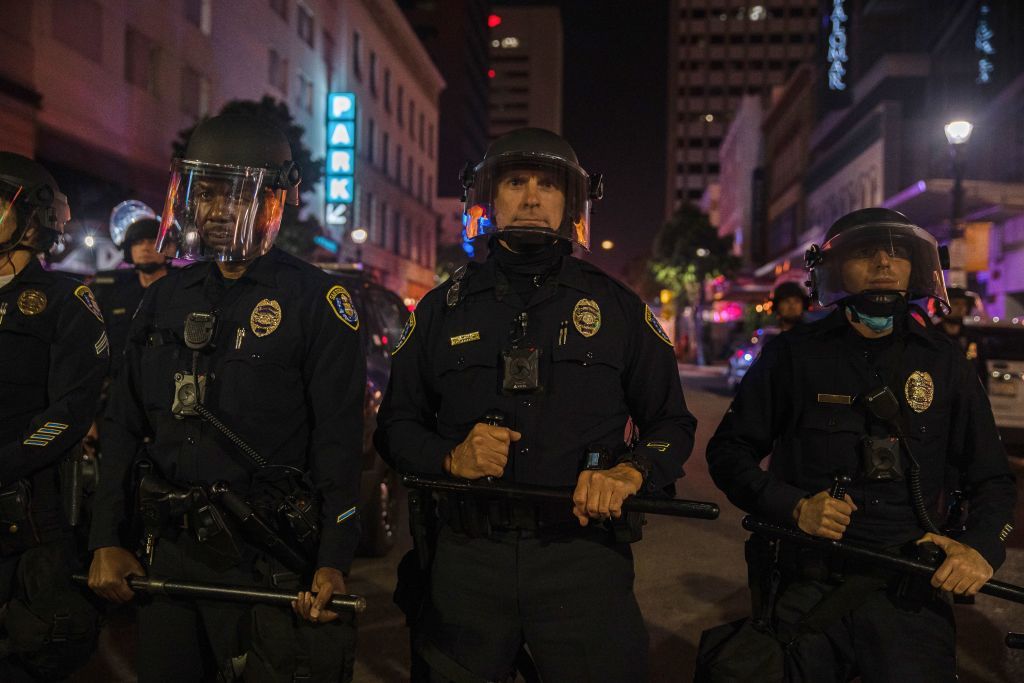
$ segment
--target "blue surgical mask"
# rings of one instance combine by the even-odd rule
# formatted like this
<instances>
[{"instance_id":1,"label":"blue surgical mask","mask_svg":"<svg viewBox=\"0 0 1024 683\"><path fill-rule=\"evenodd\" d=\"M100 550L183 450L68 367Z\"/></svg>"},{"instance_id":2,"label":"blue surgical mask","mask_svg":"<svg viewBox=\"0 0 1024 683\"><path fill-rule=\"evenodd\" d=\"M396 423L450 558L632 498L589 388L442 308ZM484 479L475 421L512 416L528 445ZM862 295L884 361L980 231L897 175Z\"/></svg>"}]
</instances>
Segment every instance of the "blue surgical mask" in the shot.
<instances>
[{"instance_id":1,"label":"blue surgical mask","mask_svg":"<svg viewBox=\"0 0 1024 683\"><path fill-rule=\"evenodd\" d=\"M854 313L857 321L863 323L873 331L877 333L892 329L894 322L894 318L892 315L886 316L872 316L866 315L860 312L855 308L851 306L850 308Z\"/></svg>"}]
</instances>

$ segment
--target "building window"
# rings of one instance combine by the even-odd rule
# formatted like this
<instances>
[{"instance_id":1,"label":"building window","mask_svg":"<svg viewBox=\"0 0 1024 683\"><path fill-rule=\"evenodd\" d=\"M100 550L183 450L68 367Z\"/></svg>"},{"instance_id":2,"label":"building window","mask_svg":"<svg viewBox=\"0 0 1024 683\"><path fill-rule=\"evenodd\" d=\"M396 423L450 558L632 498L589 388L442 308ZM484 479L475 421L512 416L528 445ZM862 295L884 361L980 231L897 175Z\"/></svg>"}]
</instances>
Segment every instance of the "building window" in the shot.
<instances>
[{"instance_id":1,"label":"building window","mask_svg":"<svg viewBox=\"0 0 1024 683\"><path fill-rule=\"evenodd\" d=\"M363 196L364 201L360 209L361 221L369 234L369 241L376 244L378 240L376 234L377 230L373 218L373 193L369 192L365 192Z\"/></svg>"},{"instance_id":2,"label":"building window","mask_svg":"<svg viewBox=\"0 0 1024 683\"><path fill-rule=\"evenodd\" d=\"M269 0L270 7L280 18L287 22L288 18L288 0Z\"/></svg>"},{"instance_id":3,"label":"building window","mask_svg":"<svg viewBox=\"0 0 1024 683\"><path fill-rule=\"evenodd\" d=\"M371 93L375 98L377 95L377 59L376 54L372 49L370 52L369 72L370 88Z\"/></svg>"},{"instance_id":4,"label":"building window","mask_svg":"<svg viewBox=\"0 0 1024 683\"><path fill-rule=\"evenodd\" d=\"M70 48L85 57L97 63L102 63L102 47L103 8L94 0L80 0L72 3L62 3L59 10L54 6L52 13L52 31L54 38L63 45Z\"/></svg>"},{"instance_id":5,"label":"building window","mask_svg":"<svg viewBox=\"0 0 1024 683\"><path fill-rule=\"evenodd\" d=\"M353 32L352 57L352 64L353 72L358 81L362 82L361 57L361 35L357 32Z\"/></svg>"},{"instance_id":6,"label":"building window","mask_svg":"<svg viewBox=\"0 0 1024 683\"><path fill-rule=\"evenodd\" d=\"M406 188L411 195L413 187L413 159L411 155L407 158L406 177Z\"/></svg>"},{"instance_id":7,"label":"building window","mask_svg":"<svg viewBox=\"0 0 1024 683\"><path fill-rule=\"evenodd\" d=\"M419 142L419 147L422 152L425 148L425 115L421 112L419 116L418 132Z\"/></svg>"},{"instance_id":8,"label":"building window","mask_svg":"<svg viewBox=\"0 0 1024 683\"><path fill-rule=\"evenodd\" d=\"M309 9L302 4L297 4L297 32L300 39L312 48L314 44L314 21L313 16Z\"/></svg>"},{"instance_id":9,"label":"building window","mask_svg":"<svg viewBox=\"0 0 1024 683\"><path fill-rule=\"evenodd\" d=\"M209 109L209 80L197 71L189 66L184 66L182 70L181 87L181 111L194 119L199 119L207 114Z\"/></svg>"},{"instance_id":10,"label":"building window","mask_svg":"<svg viewBox=\"0 0 1024 683\"><path fill-rule=\"evenodd\" d=\"M397 121L399 126L404 126L404 87L400 84L397 89Z\"/></svg>"},{"instance_id":11,"label":"building window","mask_svg":"<svg viewBox=\"0 0 1024 683\"><path fill-rule=\"evenodd\" d=\"M368 122L366 143L367 157L371 165L374 161L375 153L375 122L373 118L369 118Z\"/></svg>"},{"instance_id":12,"label":"building window","mask_svg":"<svg viewBox=\"0 0 1024 683\"><path fill-rule=\"evenodd\" d=\"M382 132L382 169L384 174L388 176L389 168L389 134L386 132Z\"/></svg>"},{"instance_id":13,"label":"building window","mask_svg":"<svg viewBox=\"0 0 1024 683\"><path fill-rule=\"evenodd\" d=\"M428 129L428 136L427 140L428 150L428 157L432 159L434 158L434 124L430 123Z\"/></svg>"},{"instance_id":14,"label":"building window","mask_svg":"<svg viewBox=\"0 0 1024 683\"><path fill-rule=\"evenodd\" d=\"M295 105L308 114L312 114L313 110L314 90L313 85L313 81L302 72L298 72L298 87L295 100Z\"/></svg>"},{"instance_id":15,"label":"building window","mask_svg":"<svg viewBox=\"0 0 1024 683\"><path fill-rule=\"evenodd\" d=\"M387 241L387 216L388 208L385 202L381 201L379 205L379 212L378 229L376 235L378 246L386 247Z\"/></svg>"},{"instance_id":16,"label":"building window","mask_svg":"<svg viewBox=\"0 0 1024 683\"><path fill-rule=\"evenodd\" d=\"M396 145L395 166L395 179L398 185L401 185L402 171L402 145Z\"/></svg>"},{"instance_id":17,"label":"building window","mask_svg":"<svg viewBox=\"0 0 1024 683\"><path fill-rule=\"evenodd\" d=\"M331 34L325 29L322 33L322 46L323 58L325 66L327 89L329 91L333 89L334 73L335 47L335 43Z\"/></svg>"},{"instance_id":18,"label":"building window","mask_svg":"<svg viewBox=\"0 0 1024 683\"><path fill-rule=\"evenodd\" d=\"M158 97L158 73L160 48L157 44L130 26L126 28L125 41L125 80L139 87L153 95Z\"/></svg>"},{"instance_id":19,"label":"building window","mask_svg":"<svg viewBox=\"0 0 1024 683\"><path fill-rule=\"evenodd\" d=\"M270 84L284 94L287 95L288 81L288 60L280 55L274 48L269 49L269 62L268 79Z\"/></svg>"},{"instance_id":20,"label":"building window","mask_svg":"<svg viewBox=\"0 0 1024 683\"><path fill-rule=\"evenodd\" d=\"M385 68L384 75L384 82L383 86L384 90L384 105L386 112L391 113L391 73L389 68Z\"/></svg>"},{"instance_id":21,"label":"building window","mask_svg":"<svg viewBox=\"0 0 1024 683\"><path fill-rule=\"evenodd\" d=\"M185 18L190 23L198 28L205 35L210 35L211 29L211 0L185 0L184 5Z\"/></svg>"},{"instance_id":22,"label":"building window","mask_svg":"<svg viewBox=\"0 0 1024 683\"><path fill-rule=\"evenodd\" d=\"M418 199L422 202L424 199L423 193L424 185L424 174L422 166L418 166L417 171L417 184L416 195Z\"/></svg>"},{"instance_id":23,"label":"building window","mask_svg":"<svg viewBox=\"0 0 1024 683\"><path fill-rule=\"evenodd\" d=\"M409 124L409 130L411 138L415 143L415 136L416 132L415 125L415 104L411 97L408 104L409 108L408 114Z\"/></svg>"},{"instance_id":24,"label":"building window","mask_svg":"<svg viewBox=\"0 0 1024 683\"><path fill-rule=\"evenodd\" d=\"M394 254L399 255L400 253L401 241L401 216L398 210L394 210L392 216L392 230L391 228L392 242L391 249Z\"/></svg>"},{"instance_id":25,"label":"building window","mask_svg":"<svg viewBox=\"0 0 1024 683\"><path fill-rule=\"evenodd\" d=\"M432 206L432 202L434 195L434 180L432 176L428 176L426 202L428 206Z\"/></svg>"},{"instance_id":26,"label":"building window","mask_svg":"<svg viewBox=\"0 0 1024 683\"><path fill-rule=\"evenodd\" d=\"M410 258L411 254L411 226L409 218L405 217L403 220L402 231L402 241L400 251L401 255L405 258Z\"/></svg>"}]
</instances>

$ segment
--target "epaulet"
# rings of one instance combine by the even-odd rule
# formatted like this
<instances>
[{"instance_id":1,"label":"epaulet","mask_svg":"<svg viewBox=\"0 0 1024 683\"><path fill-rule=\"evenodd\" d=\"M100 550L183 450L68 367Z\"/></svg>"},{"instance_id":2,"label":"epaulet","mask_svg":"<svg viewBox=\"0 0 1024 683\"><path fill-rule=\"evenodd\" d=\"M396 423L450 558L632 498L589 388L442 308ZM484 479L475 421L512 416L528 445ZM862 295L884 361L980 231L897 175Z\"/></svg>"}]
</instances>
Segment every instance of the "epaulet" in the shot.
<instances>
[{"instance_id":1,"label":"epaulet","mask_svg":"<svg viewBox=\"0 0 1024 683\"><path fill-rule=\"evenodd\" d=\"M456 270L450 278L446 295L446 304L448 308L455 308L462 299L462 288L467 279L480 265L475 262L468 262Z\"/></svg>"}]
</instances>

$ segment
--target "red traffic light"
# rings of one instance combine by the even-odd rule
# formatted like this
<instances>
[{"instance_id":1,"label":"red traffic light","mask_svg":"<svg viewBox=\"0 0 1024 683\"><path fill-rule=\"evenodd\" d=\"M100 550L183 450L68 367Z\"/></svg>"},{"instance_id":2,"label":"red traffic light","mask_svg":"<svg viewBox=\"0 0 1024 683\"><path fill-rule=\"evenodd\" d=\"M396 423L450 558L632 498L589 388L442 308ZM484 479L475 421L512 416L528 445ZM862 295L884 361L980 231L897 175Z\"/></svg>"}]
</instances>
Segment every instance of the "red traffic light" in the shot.
<instances>
[{"instance_id":1,"label":"red traffic light","mask_svg":"<svg viewBox=\"0 0 1024 683\"><path fill-rule=\"evenodd\" d=\"M495 14L490 14L487 20L487 24L489 28L494 28L498 26L502 23L502 19L499 15Z\"/></svg>"}]
</instances>

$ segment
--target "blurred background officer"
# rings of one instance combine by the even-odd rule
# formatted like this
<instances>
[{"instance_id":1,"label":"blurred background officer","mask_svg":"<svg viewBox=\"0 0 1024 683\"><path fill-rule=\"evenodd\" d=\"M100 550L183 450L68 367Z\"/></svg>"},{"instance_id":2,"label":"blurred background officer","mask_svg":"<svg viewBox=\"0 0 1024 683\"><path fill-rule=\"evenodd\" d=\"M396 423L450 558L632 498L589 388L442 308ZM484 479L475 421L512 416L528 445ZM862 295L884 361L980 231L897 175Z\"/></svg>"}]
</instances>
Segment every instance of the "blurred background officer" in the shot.
<instances>
[{"instance_id":1,"label":"blurred background officer","mask_svg":"<svg viewBox=\"0 0 1024 683\"><path fill-rule=\"evenodd\" d=\"M139 605L138 673L142 681L200 680L206 652L213 655L204 665L229 678L240 671L257 680L292 680L292 675L332 681L351 676L355 632L348 617L323 608L332 593L342 593L358 537L357 497L360 477L365 366L358 342L359 319L348 292L315 267L273 248L287 195L298 197L299 172L284 134L258 119L221 116L202 122L191 135L184 159L174 160L157 249L176 244L178 256L204 262L174 272L150 286L133 321L123 370L114 386L104 424L104 474L96 499L90 546L95 549L89 585L106 599L121 603L134 597L124 577L145 572L133 553L118 544L127 501L137 500L142 513L147 570L154 576L249 586L273 586L298 592L293 614L274 608L155 599ZM268 537L236 513L241 503L255 510L274 533Z\"/></svg>"},{"instance_id":2,"label":"blurred background officer","mask_svg":"<svg viewBox=\"0 0 1024 683\"><path fill-rule=\"evenodd\" d=\"M968 340L964 332L964 318L974 312L975 294L961 287L950 287L948 292L949 296L949 311L940 311L939 324L940 329L951 337L957 338L966 351L967 350Z\"/></svg>"},{"instance_id":3,"label":"blurred background officer","mask_svg":"<svg viewBox=\"0 0 1024 683\"><path fill-rule=\"evenodd\" d=\"M777 559L752 556L752 590L763 605L775 604L773 613L758 615L773 625L778 638L789 645L785 659L787 681L845 681L858 675L865 681L952 681L956 679L955 636L950 594L973 595L1003 561L1016 492L984 389L955 341L911 316L912 301L934 299L942 308L948 305L935 238L893 210L874 208L855 211L833 223L822 246L807 253L817 304L837 307L826 319L805 325L769 343L742 382L738 394L708 446L707 457L713 479L735 505L760 517L819 536L889 549L921 552L933 542L946 556L929 584L877 574L858 564L829 562L826 557L781 544ZM958 468L968 485L969 513L964 531L955 539L940 535L935 522L946 466ZM846 496L836 500L829 492L836 473L853 478ZM762 470L758 463L771 454L770 469ZM781 584L770 583L773 571L781 571Z\"/></svg>"},{"instance_id":4,"label":"blurred background officer","mask_svg":"<svg viewBox=\"0 0 1024 683\"><path fill-rule=\"evenodd\" d=\"M772 310L778 319L780 328L784 332L804 323L803 317L810 305L810 299L802 286L794 281L787 281L778 285L772 294Z\"/></svg>"},{"instance_id":5,"label":"blurred background officer","mask_svg":"<svg viewBox=\"0 0 1024 683\"><path fill-rule=\"evenodd\" d=\"M77 452L77 445L89 427L109 360L109 348L99 308L89 288L76 281L44 270L39 259L59 238L70 215L68 204L52 176L38 163L15 153L0 152L0 488L0 597L2 625L0 647L0 680L62 679L87 660L95 646L97 613L70 583L70 574L80 566L65 504L71 484L61 482Z\"/></svg>"},{"instance_id":6,"label":"blurred background officer","mask_svg":"<svg viewBox=\"0 0 1024 683\"><path fill-rule=\"evenodd\" d=\"M480 506L450 496L439 501L443 524L437 540L428 610L419 624L420 650L439 680L458 678L497 680L508 676L524 639L544 681L638 681L647 678L647 633L633 593L632 531L621 526L621 502L632 493L659 491L677 479L692 448L695 420L686 408L671 344L649 310L635 294L590 264L570 256L573 243L587 249L590 239L590 204L602 194L600 176L587 176L566 140L544 129L519 129L493 141L481 163L464 174L466 237L488 236L490 251L486 264L471 264L422 299L396 347L389 386L379 414L378 448L401 471L475 480L487 477L546 487L575 487L573 502L544 507L508 500ZM639 430L639 439L624 444L624 432L630 416Z\"/></svg>"},{"instance_id":7,"label":"blurred background officer","mask_svg":"<svg viewBox=\"0 0 1024 683\"><path fill-rule=\"evenodd\" d=\"M123 261L132 267L98 272L92 284L104 316L111 347L111 377L117 377L128 337L131 320L143 297L145 289L168 273L169 260L166 255L156 250L155 246L160 224L153 211L135 199L118 205L112 212L110 227L111 239L122 248Z\"/></svg>"},{"instance_id":8,"label":"blurred background officer","mask_svg":"<svg viewBox=\"0 0 1024 683\"><path fill-rule=\"evenodd\" d=\"M131 269L122 268L98 272L91 284L101 309L110 345L111 360L109 372L110 381L116 377L121 368L132 317L140 304L146 288L166 274L169 266L169 259L154 248L160 223L150 208L137 200L128 200L115 207L111 214L110 231L112 241L123 249L123 262L132 265ZM108 388L106 384L97 411L98 419L91 427L83 443L87 457L96 457L99 446L99 422L105 407Z\"/></svg>"}]
</instances>

